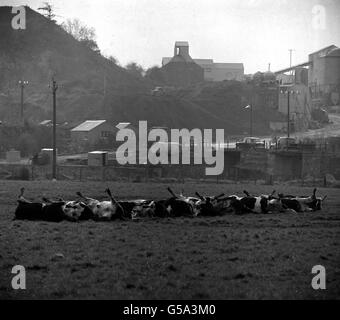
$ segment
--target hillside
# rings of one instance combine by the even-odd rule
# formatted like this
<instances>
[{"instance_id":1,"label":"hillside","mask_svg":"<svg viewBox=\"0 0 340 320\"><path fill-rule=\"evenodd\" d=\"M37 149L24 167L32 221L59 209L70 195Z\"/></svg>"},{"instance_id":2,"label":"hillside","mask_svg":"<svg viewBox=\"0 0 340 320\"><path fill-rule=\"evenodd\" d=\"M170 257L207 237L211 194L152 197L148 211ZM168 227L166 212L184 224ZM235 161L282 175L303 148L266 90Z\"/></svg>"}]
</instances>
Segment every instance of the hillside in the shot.
<instances>
[{"instance_id":1,"label":"hillside","mask_svg":"<svg viewBox=\"0 0 340 320\"><path fill-rule=\"evenodd\" d=\"M9 105L18 104L20 91L17 83L19 79L29 80L29 84L25 89L25 100L28 115L33 119L45 117L49 113L51 96L48 86L53 74L59 83L58 96L58 114L60 118L76 117L82 119L100 113L104 96L104 91L119 94L126 92L146 92L151 87L148 82L135 78L123 69L77 41L60 27L43 16L27 7L26 12L27 18L25 30L15 30L11 28L11 7L0 7L0 99L0 114L4 116L8 115Z\"/></svg>"},{"instance_id":2,"label":"hillside","mask_svg":"<svg viewBox=\"0 0 340 320\"><path fill-rule=\"evenodd\" d=\"M27 21L25 30L15 30L11 28L11 7L0 7L0 121L14 123L19 120L20 100L20 90L17 80L22 79L29 81L29 85L25 88L25 118L35 122L51 118L52 108L52 94L48 86L54 74L60 88L57 92L58 120L76 124L87 119L110 119L116 122L127 121L135 123L139 120L148 120L151 125L178 128L224 128L227 134L241 134L248 130L249 124L249 115L244 109L247 93L246 85L238 82L214 83L207 83L188 88L177 90L166 96L156 97L150 95L150 90L158 84L147 78L135 77L119 66L95 52L76 40L59 26L26 6ZM254 112L254 126L260 132L268 132L268 123L272 110L265 111Z\"/></svg>"}]
</instances>

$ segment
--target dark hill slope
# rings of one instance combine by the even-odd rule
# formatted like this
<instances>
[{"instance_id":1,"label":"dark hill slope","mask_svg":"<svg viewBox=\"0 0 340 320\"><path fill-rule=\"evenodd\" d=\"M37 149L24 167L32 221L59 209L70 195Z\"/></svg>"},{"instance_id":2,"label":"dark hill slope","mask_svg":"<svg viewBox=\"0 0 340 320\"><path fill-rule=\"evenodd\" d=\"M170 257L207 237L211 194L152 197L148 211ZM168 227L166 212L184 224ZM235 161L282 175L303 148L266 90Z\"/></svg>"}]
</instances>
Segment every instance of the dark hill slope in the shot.
<instances>
[{"instance_id":1,"label":"dark hill slope","mask_svg":"<svg viewBox=\"0 0 340 320\"><path fill-rule=\"evenodd\" d=\"M6 108L6 104L17 103L19 98L18 79L24 79L29 81L29 86L25 89L28 108L32 105L37 107L38 112L28 113L33 118L40 118L41 110L51 108L47 96L49 92L48 85L53 74L57 80L59 85L58 96L59 116L65 118L72 114L79 114L78 118L82 119L98 113L102 108L104 90L116 94L121 94L127 92L146 92L152 86L146 81L132 76L124 69L116 65L76 40L57 25L38 13L26 6L26 30L14 30L11 26L11 20L14 15L11 12L11 7L0 7L0 92L2 96L0 109Z\"/></svg>"},{"instance_id":2,"label":"dark hill slope","mask_svg":"<svg viewBox=\"0 0 340 320\"><path fill-rule=\"evenodd\" d=\"M12 81L14 76L17 78L21 76L31 79L33 86L42 84L54 73L59 81L71 87L75 86L84 85L86 89L99 90L103 90L103 78L105 74L107 78L106 82L109 89L114 89L118 92L123 88L127 88L135 90L145 90L146 86L144 82L132 76L123 69L103 57L76 40L59 26L38 13L26 7L27 22L25 30L15 30L11 28L11 19L14 15L11 14L11 7L0 7L0 37L1 41L0 52L1 56L7 61L11 70L11 74L3 73L0 84L2 88L6 84L5 77L9 77Z\"/></svg>"},{"instance_id":3,"label":"dark hill slope","mask_svg":"<svg viewBox=\"0 0 340 320\"><path fill-rule=\"evenodd\" d=\"M167 126L171 128L223 128L227 134L242 134L249 126L249 113L244 111L245 98L248 94L242 83L227 84L219 83L202 84L176 91L168 95L159 97L152 96L148 93L156 84L147 79L134 76L76 40L57 25L38 13L26 7L27 20L25 30L14 30L11 26L11 20L14 16L11 12L11 7L0 7L0 120L4 122L14 122L18 120L20 105L20 89L18 85L19 79L29 80L29 84L25 89L25 118L36 121L51 118L52 108L52 100L51 91L48 86L53 74L59 85L57 93L58 121L67 121L75 124L87 119L110 119L116 122L127 121L135 123L139 120L148 120L150 126ZM268 131L269 112L255 112L254 126ZM265 119L259 116L264 114Z\"/></svg>"},{"instance_id":4,"label":"dark hill slope","mask_svg":"<svg viewBox=\"0 0 340 320\"><path fill-rule=\"evenodd\" d=\"M148 126L165 126L171 128L186 128L190 129L195 128L223 128L227 132L238 132L238 125L231 122L227 122L212 113L207 109L200 106L189 99L182 98L178 98L174 95L158 97L137 94L128 96L112 97L108 98L105 105L105 115L113 120L124 121L135 123L139 120L148 120Z\"/></svg>"}]
</instances>

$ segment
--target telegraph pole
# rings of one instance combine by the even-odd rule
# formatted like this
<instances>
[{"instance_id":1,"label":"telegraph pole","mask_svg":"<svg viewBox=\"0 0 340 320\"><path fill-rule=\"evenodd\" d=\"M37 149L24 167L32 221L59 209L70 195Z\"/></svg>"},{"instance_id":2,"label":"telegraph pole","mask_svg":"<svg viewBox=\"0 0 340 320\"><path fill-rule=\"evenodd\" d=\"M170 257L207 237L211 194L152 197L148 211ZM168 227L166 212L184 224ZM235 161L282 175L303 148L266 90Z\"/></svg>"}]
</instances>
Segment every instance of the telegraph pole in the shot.
<instances>
[{"instance_id":1,"label":"telegraph pole","mask_svg":"<svg viewBox=\"0 0 340 320\"><path fill-rule=\"evenodd\" d=\"M251 103L250 106L250 136L254 135L253 134L253 103Z\"/></svg>"},{"instance_id":2,"label":"telegraph pole","mask_svg":"<svg viewBox=\"0 0 340 320\"><path fill-rule=\"evenodd\" d=\"M53 77L52 80L52 84L51 86L53 98L53 150L52 169L52 179L56 181L57 161L56 142L56 92L58 88L58 86Z\"/></svg>"},{"instance_id":3,"label":"telegraph pole","mask_svg":"<svg viewBox=\"0 0 340 320\"><path fill-rule=\"evenodd\" d=\"M289 49L290 59L290 69L292 66L292 52L296 50L293 49ZM291 76L293 73L293 72L291 69L290 72Z\"/></svg>"},{"instance_id":4,"label":"telegraph pole","mask_svg":"<svg viewBox=\"0 0 340 320\"><path fill-rule=\"evenodd\" d=\"M287 99L287 136L289 139L290 135L290 88L288 88Z\"/></svg>"},{"instance_id":5,"label":"telegraph pole","mask_svg":"<svg viewBox=\"0 0 340 320\"><path fill-rule=\"evenodd\" d=\"M21 101L20 118L23 125L24 123L24 88L27 84L28 86L28 81L23 80L19 80L19 84L21 89Z\"/></svg>"}]
</instances>

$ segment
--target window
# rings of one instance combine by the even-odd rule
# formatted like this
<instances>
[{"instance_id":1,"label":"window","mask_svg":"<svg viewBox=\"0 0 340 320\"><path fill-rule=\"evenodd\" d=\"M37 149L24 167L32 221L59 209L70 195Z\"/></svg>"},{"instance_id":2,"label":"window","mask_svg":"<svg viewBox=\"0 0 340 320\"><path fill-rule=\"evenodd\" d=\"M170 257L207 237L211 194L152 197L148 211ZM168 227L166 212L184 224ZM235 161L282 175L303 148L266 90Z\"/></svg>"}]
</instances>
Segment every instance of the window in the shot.
<instances>
[{"instance_id":1,"label":"window","mask_svg":"<svg viewBox=\"0 0 340 320\"><path fill-rule=\"evenodd\" d=\"M110 137L112 135L111 131L102 131L101 133L101 137L106 138Z\"/></svg>"}]
</instances>

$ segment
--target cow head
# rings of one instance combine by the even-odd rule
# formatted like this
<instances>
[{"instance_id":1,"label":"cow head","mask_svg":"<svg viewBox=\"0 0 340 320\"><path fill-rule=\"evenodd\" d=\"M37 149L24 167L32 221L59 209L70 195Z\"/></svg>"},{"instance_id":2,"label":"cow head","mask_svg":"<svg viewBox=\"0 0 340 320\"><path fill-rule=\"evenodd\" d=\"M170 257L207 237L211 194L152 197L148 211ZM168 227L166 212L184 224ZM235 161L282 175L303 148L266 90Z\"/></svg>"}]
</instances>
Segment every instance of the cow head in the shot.
<instances>
[{"instance_id":1,"label":"cow head","mask_svg":"<svg viewBox=\"0 0 340 320\"><path fill-rule=\"evenodd\" d=\"M98 201L95 206L92 207L92 209L95 221L96 220L102 220L107 221L112 219L115 214L117 210L117 206L113 205L111 201Z\"/></svg>"}]
</instances>

